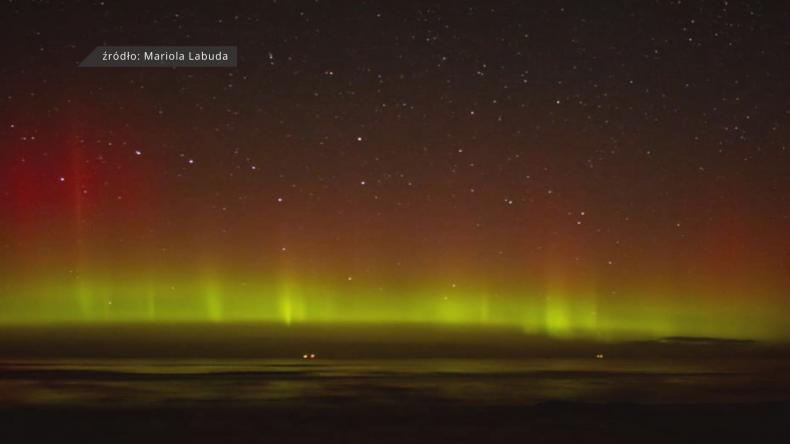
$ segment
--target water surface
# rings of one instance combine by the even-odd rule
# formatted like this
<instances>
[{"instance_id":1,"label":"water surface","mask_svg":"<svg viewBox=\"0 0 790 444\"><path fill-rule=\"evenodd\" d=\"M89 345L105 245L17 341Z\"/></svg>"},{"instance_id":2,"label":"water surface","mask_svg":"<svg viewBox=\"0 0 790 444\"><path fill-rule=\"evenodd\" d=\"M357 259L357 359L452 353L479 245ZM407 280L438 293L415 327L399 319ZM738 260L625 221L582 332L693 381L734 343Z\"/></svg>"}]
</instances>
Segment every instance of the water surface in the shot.
<instances>
[{"instance_id":1,"label":"water surface","mask_svg":"<svg viewBox=\"0 0 790 444\"><path fill-rule=\"evenodd\" d=\"M411 359L319 360L156 359L140 360L113 359L93 360L8 360L0 362L0 403L7 405L73 405L121 407L183 405L281 405L285 404L316 405L343 403L368 405L441 403L482 406L525 406L548 402L625 403L655 404L776 402L790 400L790 362L785 360L705 359Z\"/></svg>"}]
</instances>

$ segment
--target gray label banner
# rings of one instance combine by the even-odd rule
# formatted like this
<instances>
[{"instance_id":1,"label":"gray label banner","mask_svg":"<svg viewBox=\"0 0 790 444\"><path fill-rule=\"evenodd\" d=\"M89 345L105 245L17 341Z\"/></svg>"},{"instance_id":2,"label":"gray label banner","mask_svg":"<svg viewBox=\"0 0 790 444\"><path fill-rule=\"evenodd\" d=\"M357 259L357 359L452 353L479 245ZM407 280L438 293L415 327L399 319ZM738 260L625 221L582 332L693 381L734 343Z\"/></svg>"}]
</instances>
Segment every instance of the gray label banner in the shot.
<instances>
[{"instance_id":1,"label":"gray label banner","mask_svg":"<svg viewBox=\"0 0 790 444\"><path fill-rule=\"evenodd\" d=\"M237 46L98 46L80 63L79 67L97 68L106 67L237 67Z\"/></svg>"}]
</instances>

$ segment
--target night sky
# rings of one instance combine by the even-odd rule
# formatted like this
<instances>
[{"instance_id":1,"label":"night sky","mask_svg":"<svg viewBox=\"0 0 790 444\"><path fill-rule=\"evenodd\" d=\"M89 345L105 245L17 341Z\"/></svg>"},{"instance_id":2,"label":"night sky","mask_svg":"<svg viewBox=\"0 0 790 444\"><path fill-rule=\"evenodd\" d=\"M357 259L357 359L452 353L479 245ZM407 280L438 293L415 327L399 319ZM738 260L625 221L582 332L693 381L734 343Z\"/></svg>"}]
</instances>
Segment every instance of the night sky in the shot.
<instances>
[{"instance_id":1,"label":"night sky","mask_svg":"<svg viewBox=\"0 0 790 444\"><path fill-rule=\"evenodd\" d=\"M437 323L515 327L531 334L603 338L684 335L781 339L790 337L790 150L790 87L790 8L780 2L697 1L443 1L278 1L240 4L186 2L176 5L101 2L4 2L0 16L4 38L0 130L0 323L118 322ZM77 68L78 63L98 45L234 45L239 47L239 68Z\"/></svg>"}]
</instances>

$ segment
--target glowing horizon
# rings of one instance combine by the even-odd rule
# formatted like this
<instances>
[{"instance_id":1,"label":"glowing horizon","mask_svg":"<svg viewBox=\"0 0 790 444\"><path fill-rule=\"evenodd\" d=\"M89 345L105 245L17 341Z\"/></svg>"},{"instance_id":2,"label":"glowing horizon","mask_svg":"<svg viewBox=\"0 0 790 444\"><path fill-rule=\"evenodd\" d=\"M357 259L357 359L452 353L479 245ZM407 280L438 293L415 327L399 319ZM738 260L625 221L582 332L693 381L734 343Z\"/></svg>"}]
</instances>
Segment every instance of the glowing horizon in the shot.
<instances>
[{"instance_id":1,"label":"glowing horizon","mask_svg":"<svg viewBox=\"0 0 790 444\"><path fill-rule=\"evenodd\" d=\"M0 325L37 325L57 323L93 324L98 323L168 323L197 322L220 323L259 322L292 325L318 323L341 324L422 324L486 326L518 329L527 334L537 334L560 338L582 338L613 340L640 337L656 338L670 336L713 336L750 339L787 339L781 314L742 305L724 306L712 299L671 304L662 293L626 295L616 302L604 300L593 292L555 289L541 290L535 287L492 289L465 283L444 283L440 285L407 286L392 290L372 286L368 283L336 279L332 281L289 279L222 279L215 276L191 279L144 280L118 279L76 279L66 284L57 282L28 284L3 292L6 296L4 310L0 316ZM7 298L9 291L13 292L15 299Z\"/></svg>"},{"instance_id":2,"label":"glowing horizon","mask_svg":"<svg viewBox=\"0 0 790 444\"><path fill-rule=\"evenodd\" d=\"M75 66L98 42L91 37L76 45L52 34L46 53L19 49L2 75L12 91L6 95L0 139L0 324L152 322L401 323L500 326L556 337L626 338L682 335L774 339L790 338L790 161L782 89L786 88L781 47L733 47L721 28L707 39L678 37L677 31L661 27L655 39L633 34L630 25L614 33L599 33L603 22L569 21L562 7L550 22L515 5L477 12L449 3L445 23L424 24L412 8L381 4L370 17L350 27L346 11L313 2L296 16L287 2L274 2L256 23L222 22L223 34L241 49L237 68L79 68ZM182 31L164 27L145 40L182 41ZM640 5L629 17L653 17ZM323 18L320 34L306 17ZM211 41L215 31L193 38ZM721 69L742 62L744 69Z\"/></svg>"}]
</instances>

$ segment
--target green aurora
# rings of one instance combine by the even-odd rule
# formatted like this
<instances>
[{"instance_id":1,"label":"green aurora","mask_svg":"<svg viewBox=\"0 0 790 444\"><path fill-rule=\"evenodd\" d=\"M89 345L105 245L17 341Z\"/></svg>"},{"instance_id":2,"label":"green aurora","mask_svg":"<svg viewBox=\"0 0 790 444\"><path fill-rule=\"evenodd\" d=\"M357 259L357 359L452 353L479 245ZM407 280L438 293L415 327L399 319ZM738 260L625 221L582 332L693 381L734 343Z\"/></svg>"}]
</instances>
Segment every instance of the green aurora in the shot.
<instances>
[{"instance_id":1,"label":"green aurora","mask_svg":"<svg viewBox=\"0 0 790 444\"><path fill-rule=\"evenodd\" d=\"M782 315L775 310L760 310L744 304L722 304L714 299L690 303L688 298L675 302L658 292L631 299L622 296L617 302L603 301L597 293L574 290L530 288L493 289L465 284L402 286L390 290L348 279L327 284L317 280L304 280L295 278L232 280L205 277L193 280L187 279L160 281L148 280L86 279L68 284L52 281L5 288L0 324L9 325L146 323L273 323L285 325L314 324L428 324L484 327L488 326L518 329L525 333L561 338L587 338L601 340L616 340L641 337L654 338L669 336L722 336L739 338L784 339Z\"/></svg>"}]
</instances>

